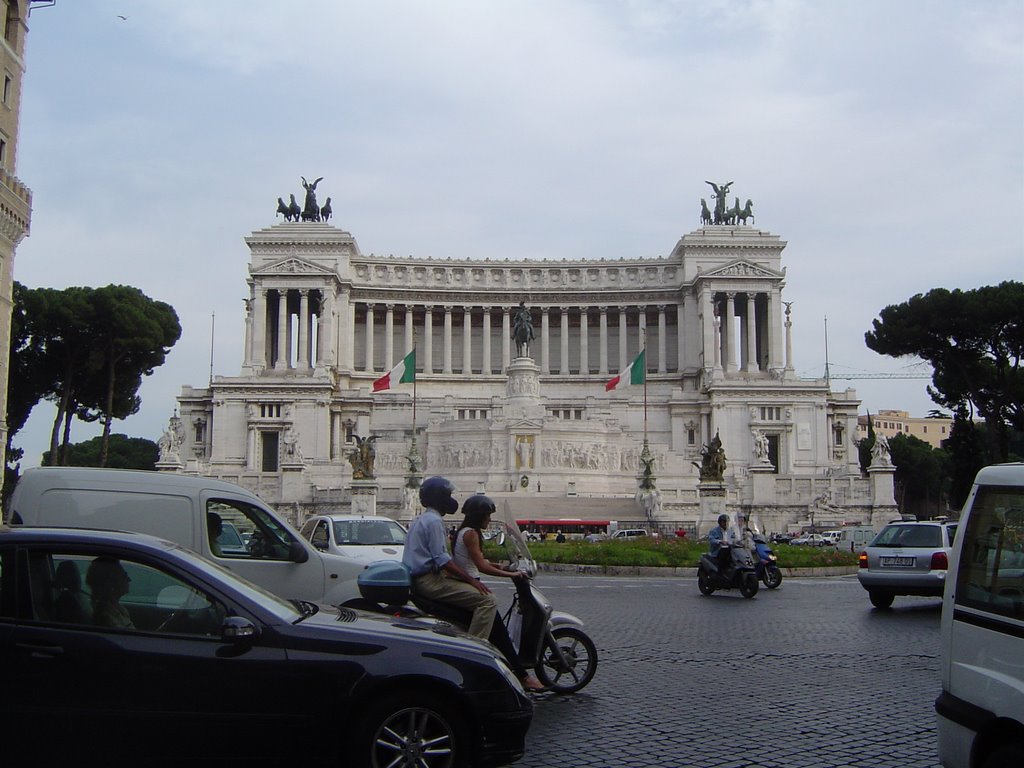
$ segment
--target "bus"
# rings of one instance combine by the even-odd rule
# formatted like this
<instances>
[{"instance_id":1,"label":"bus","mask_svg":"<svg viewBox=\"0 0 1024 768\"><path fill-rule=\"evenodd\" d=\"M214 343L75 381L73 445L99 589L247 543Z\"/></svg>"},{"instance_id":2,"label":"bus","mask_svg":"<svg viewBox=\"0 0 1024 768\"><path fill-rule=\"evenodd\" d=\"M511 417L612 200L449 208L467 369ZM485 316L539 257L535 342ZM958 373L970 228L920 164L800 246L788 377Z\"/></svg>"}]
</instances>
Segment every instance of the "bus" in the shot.
<instances>
[{"instance_id":1,"label":"bus","mask_svg":"<svg viewBox=\"0 0 1024 768\"><path fill-rule=\"evenodd\" d=\"M562 519L520 519L515 521L520 530L525 532L528 539L537 540L554 539L560 531L568 539L582 539L588 535L593 534L608 536L609 521L572 518Z\"/></svg>"}]
</instances>

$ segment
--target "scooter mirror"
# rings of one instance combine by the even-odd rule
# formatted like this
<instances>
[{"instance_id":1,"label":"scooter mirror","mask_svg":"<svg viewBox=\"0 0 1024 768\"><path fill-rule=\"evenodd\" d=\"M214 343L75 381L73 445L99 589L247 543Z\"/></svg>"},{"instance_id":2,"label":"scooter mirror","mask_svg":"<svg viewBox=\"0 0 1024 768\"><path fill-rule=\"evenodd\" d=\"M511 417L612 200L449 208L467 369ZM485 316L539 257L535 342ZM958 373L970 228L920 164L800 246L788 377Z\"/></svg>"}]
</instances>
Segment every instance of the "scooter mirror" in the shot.
<instances>
[{"instance_id":1,"label":"scooter mirror","mask_svg":"<svg viewBox=\"0 0 1024 768\"><path fill-rule=\"evenodd\" d=\"M496 539L498 546L504 546L506 539L506 535L505 531L500 531L497 536Z\"/></svg>"}]
</instances>

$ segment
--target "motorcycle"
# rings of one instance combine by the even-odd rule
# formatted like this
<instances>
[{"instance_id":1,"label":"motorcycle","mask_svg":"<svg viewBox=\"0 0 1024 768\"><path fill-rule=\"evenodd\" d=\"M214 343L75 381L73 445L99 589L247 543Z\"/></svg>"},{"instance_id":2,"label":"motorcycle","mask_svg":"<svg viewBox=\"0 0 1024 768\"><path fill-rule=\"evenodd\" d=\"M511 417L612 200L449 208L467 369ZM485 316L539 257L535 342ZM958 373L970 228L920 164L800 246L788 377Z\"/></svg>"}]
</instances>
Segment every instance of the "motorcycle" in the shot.
<instances>
[{"instance_id":1,"label":"motorcycle","mask_svg":"<svg viewBox=\"0 0 1024 768\"><path fill-rule=\"evenodd\" d=\"M595 645L583 629L584 623L573 615L555 610L548 600L532 582L539 570L506 502L501 513L504 530L498 534L497 542L506 548L511 566L526 574L527 578L512 580L516 591L509 608L501 617L520 661L525 668L533 670L541 683L557 695L578 692L593 679L597 667L598 657ZM471 615L468 611L413 594L408 571L401 562L391 560L372 563L357 577L361 597L345 602L347 607L410 618L438 621L454 625L464 630L468 627Z\"/></svg>"},{"instance_id":2,"label":"motorcycle","mask_svg":"<svg viewBox=\"0 0 1024 768\"><path fill-rule=\"evenodd\" d=\"M706 553L701 556L698 567L698 588L703 595L708 596L717 590L738 588L743 598L751 598L758 593L759 583L751 554L744 544L738 543L722 543L722 548L728 548L730 563L724 568L720 568L718 557Z\"/></svg>"},{"instance_id":3,"label":"motorcycle","mask_svg":"<svg viewBox=\"0 0 1024 768\"><path fill-rule=\"evenodd\" d=\"M777 557L763 536L755 533L753 537L757 559L755 566L755 573L768 589L775 589L781 585L783 578L781 570L777 563Z\"/></svg>"}]
</instances>

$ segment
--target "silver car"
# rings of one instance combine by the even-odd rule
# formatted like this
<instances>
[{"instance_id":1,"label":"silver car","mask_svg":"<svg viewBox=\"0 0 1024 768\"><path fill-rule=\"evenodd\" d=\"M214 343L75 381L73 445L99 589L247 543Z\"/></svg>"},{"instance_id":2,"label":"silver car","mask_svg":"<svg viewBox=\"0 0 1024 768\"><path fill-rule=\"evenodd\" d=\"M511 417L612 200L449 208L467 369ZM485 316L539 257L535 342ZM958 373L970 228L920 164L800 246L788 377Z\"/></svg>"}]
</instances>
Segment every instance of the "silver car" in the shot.
<instances>
[{"instance_id":1,"label":"silver car","mask_svg":"<svg viewBox=\"0 0 1024 768\"><path fill-rule=\"evenodd\" d=\"M868 592L871 603L878 608L890 608L896 595L908 595L942 597L957 523L940 520L915 522L905 521L890 523L876 536L859 556L858 580Z\"/></svg>"},{"instance_id":2,"label":"silver car","mask_svg":"<svg viewBox=\"0 0 1024 768\"><path fill-rule=\"evenodd\" d=\"M316 516L306 521L300 532L317 550L368 563L388 559L401 559L407 534L406 529L396 521L384 516L330 514Z\"/></svg>"}]
</instances>

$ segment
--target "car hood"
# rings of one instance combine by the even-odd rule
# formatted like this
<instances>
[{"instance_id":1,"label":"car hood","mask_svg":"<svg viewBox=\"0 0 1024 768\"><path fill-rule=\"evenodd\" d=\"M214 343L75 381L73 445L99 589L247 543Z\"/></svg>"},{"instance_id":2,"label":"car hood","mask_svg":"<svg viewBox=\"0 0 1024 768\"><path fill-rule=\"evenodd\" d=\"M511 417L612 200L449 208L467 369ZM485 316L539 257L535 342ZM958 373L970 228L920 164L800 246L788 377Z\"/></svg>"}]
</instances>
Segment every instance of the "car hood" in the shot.
<instances>
[{"instance_id":1,"label":"car hood","mask_svg":"<svg viewBox=\"0 0 1024 768\"><path fill-rule=\"evenodd\" d=\"M453 650L493 659L495 655L493 647L488 643L464 632L443 621L403 617L361 611L342 606L338 607L320 605L318 613L304 619L297 625L305 631L325 639L335 639L336 633L343 632L347 640L363 640L376 643L396 641L410 641L433 644L449 652Z\"/></svg>"},{"instance_id":2,"label":"car hood","mask_svg":"<svg viewBox=\"0 0 1024 768\"><path fill-rule=\"evenodd\" d=\"M369 563L381 560L401 560L404 550L404 545L388 544L380 545L338 545L334 547L332 554L352 560Z\"/></svg>"}]
</instances>

